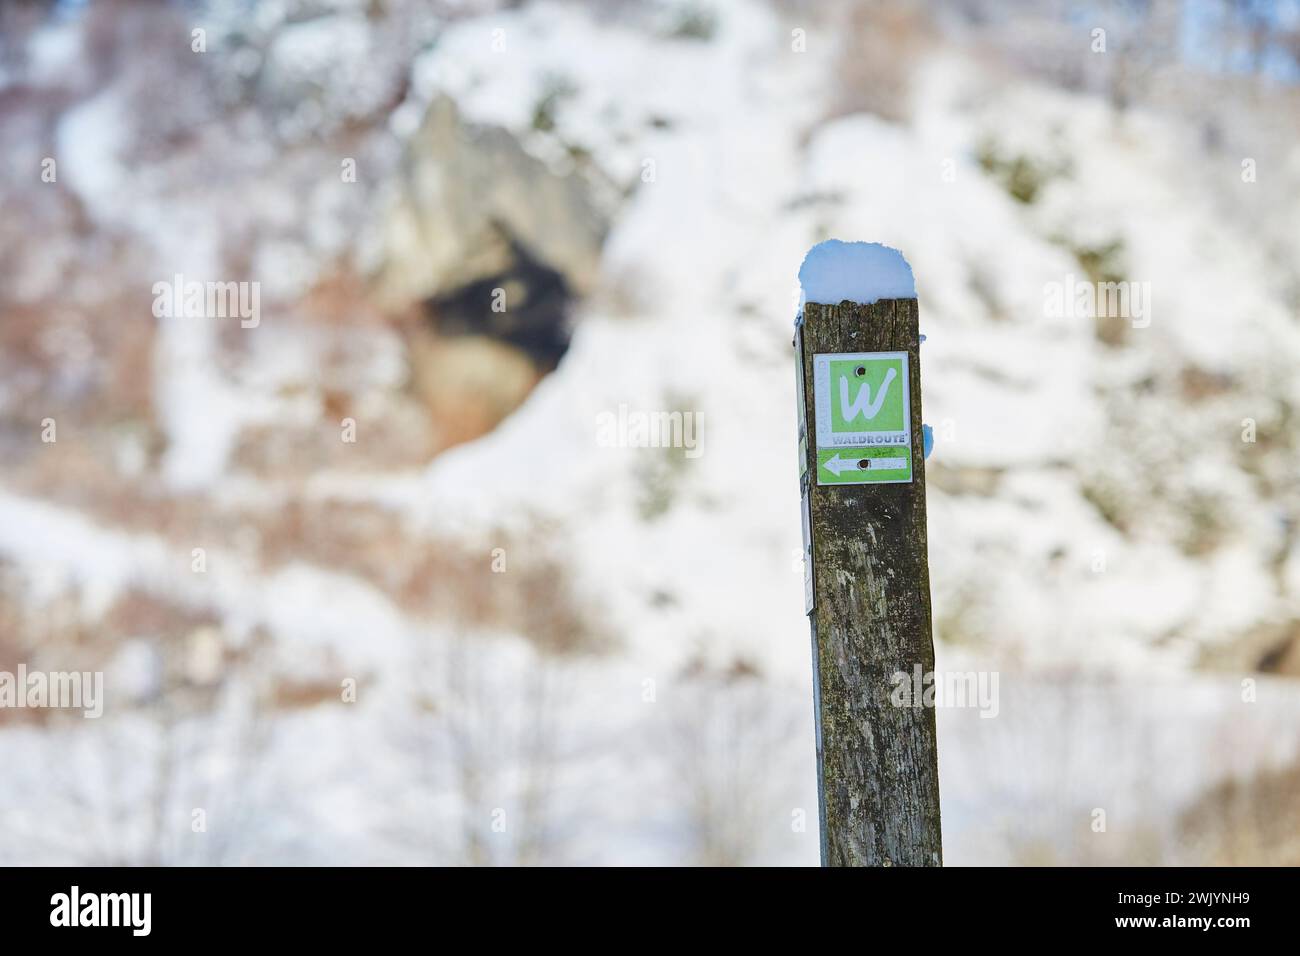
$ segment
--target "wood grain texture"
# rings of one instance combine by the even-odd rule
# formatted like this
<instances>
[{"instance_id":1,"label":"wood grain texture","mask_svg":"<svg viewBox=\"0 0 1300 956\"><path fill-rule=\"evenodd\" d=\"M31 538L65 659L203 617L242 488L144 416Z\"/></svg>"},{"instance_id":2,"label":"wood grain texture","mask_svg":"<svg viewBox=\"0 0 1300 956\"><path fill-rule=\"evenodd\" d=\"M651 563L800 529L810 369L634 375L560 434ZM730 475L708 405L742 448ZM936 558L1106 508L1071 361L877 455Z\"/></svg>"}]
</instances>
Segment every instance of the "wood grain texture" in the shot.
<instances>
[{"instance_id":1,"label":"wood grain texture","mask_svg":"<svg viewBox=\"0 0 1300 956\"><path fill-rule=\"evenodd\" d=\"M935 715L932 707L896 706L891 700L900 672L910 681L917 664L925 674L934 671L928 563L917 300L896 298L871 304L805 305L802 329L803 416L808 424L805 483L810 499L815 604L811 616L818 691L817 712L824 865L942 865ZM909 354L913 482L895 484L817 485L813 361L816 353L905 351Z\"/></svg>"}]
</instances>

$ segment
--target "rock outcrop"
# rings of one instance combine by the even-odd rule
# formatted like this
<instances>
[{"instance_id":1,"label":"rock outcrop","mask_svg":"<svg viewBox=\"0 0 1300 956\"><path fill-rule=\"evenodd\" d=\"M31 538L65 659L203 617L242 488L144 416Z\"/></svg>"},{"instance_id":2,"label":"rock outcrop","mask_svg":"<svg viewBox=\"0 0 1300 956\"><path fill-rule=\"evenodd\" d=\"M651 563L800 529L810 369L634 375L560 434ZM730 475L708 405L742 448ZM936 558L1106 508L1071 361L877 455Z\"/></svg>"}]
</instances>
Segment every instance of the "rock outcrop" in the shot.
<instances>
[{"instance_id":1,"label":"rock outcrop","mask_svg":"<svg viewBox=\"0 0 1300 956\"><path fill-rule=\"evenodd\" d=\"M430 409L444 446L476 437L493 427L523 401L542 375L554 368L568 346L570 303L594 287L606 224L592 200L586 183L577 175L558 175L526 152L512 134L502 128L474 126L463 122L452 99L440 97L431 104L421 127L409 142L380 230L381 259L375 272L376 294L385 306L412 317L405 329L415 389Z\"/></svg>"},{"instance_id":2,"label":"rock outcrop","mask_svg":"<svg viewBox=\"0 0 1300 956\"><path fill-rule=\"evenodd\" d=\"M478 281L511 273L525 260L558 274L575 295L587 294L594 284L606 223L596 209L585 183L578 175L560 176L525 151L515 137L503 128L471 126L462 120L452 99L443 96L431 104L422 125L407 146L392 204L382 224L382 257L377 276L380 295L388 303L401 304L449 297Z\"/></svg>"}]
</instances>

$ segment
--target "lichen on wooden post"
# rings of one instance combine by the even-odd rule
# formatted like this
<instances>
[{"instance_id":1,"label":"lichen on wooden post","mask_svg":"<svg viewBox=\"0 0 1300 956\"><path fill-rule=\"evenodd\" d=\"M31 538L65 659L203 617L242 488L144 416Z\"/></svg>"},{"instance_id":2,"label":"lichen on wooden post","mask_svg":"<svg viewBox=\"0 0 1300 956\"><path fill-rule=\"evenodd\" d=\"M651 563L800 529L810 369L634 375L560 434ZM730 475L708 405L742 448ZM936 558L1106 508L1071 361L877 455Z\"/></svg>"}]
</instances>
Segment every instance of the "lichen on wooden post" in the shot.
<instances>
[{"instance_id":1,"label":"lichen on wooden post","mask_svg":"<svg viewBox=\"0 0 1300 956\"><path fill-rule=\"evenodd\" d=\"M900 707L895 700L900 680L911 682L918 666L924 675L934 672L928 564L917 299L883 299L873 303L805 304L796 336L800 390L800 456L812 570L811 609L823 865L942 865L935 715L933 708L910 698ZM911 460L910 481L859 484L821 483L814 423L817 419L815 360L818 355L877 352L906 353Z\"/></svg>"}]
</instances>

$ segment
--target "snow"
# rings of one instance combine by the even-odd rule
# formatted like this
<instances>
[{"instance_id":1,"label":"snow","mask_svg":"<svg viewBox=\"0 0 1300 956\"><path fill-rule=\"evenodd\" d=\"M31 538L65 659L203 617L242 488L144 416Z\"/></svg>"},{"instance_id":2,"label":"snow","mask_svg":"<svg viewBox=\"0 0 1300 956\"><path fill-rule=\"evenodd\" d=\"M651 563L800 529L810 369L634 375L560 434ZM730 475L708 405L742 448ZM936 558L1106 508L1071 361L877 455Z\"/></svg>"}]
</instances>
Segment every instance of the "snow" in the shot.
<instances>
[{"instance_id":1,"label":"snow","mask_svg":"<svg viewBox=\"0 0 1300 956\"><path fill-rule=\"evenodd\" d=\"M404 115L417 121L429 96L451 93L471 121L506 125L548 162L572 162L561 143L585 150L630 196L617 210L597 295L582 310L565 360L498 429L411 472L318 471L302 494L392 508L419 530L482 545L501 529L528 535L542 519L547 537L614 644L608 655L555 662L536 654L521 636L476 634L465 655L484 675L498 719L528 725L519 704L545 667L566 685L557 789L581 836L564 843L574 862L681 862L684 850L681 786L663 759L665 726L684 713L711 733L725 733L682 676L697 660L719 667L743 659L761 673L755 693L782 725L763 729L769 779L791 782L766 808L813 807L808 636L802 601L789 276L811 243L828 235L871 235L880 243L819 242L803 260L801 303L917 296L912 264L924 283L925 360L926 450L942 445L926 492L939 666L1004 671L999 719L940 712L947 861L1005 861L1011 853L1000 818L1030 808L1023 835L1052 841L1081 818L1065 801L1096 792L1092 807L1128 801L1164 818L1221 775L1244 775L1296 744L1297 696L1283 680L1245 709L1235 679L1191 676L1204 650L1294 614L1274 584L1281 506L1263 501L1234 438L1242 415L1264 417L1300 388L1287 363L1300 351L1279 268L1194 185L1202 164L1170 125L1133 110L1117 134L1111 114L1088 98L1036 88L982 98L977 67L936 53L919 66L909 124L860 113L810 123L809 102L825 105L834 57L786 55L786 25L768 4L733 3L712 41L667 43L571 4L541 4L450 22L417 65ZM347 574L299 563L261 569L241 555L210 550L206 576L189 572L189 547L105 526L18 494L0 493L0 554L33 580L38 598L77 581L93 615L130 587L210 610L234 633L268 632L279 669L307 678L343 669L383 684L351 710L324 706L276 718L266 816L277 840L247 847L248 859L376 859L377 836L398 812L444 835L461 831L455 795L421 790L390 737L415 726L409 696L430 690L412 661L432 653L431 681L447 681L445 622L411 619L379 590ZM169 485L274 508L278 486L231 472L231 454L245 426L311 423L315 409L271 397L311 391L311 331L267 317L237 363L227 363L213 326L166 320L155 343L156 413L169 441L161 465ZM123 167L121 104L110 90L68 111L59 126L60 174L102 221L149 236L159 251L159 274L217 278L219 204L172 202L150 176ZM1154 285L1154 320L1125 351L1099 347L1090 322L1044 316L1043 284L1082 273L1073 250L1123 239L1127 274ZM703 453L599 446L596 417L624 406L700 414ZM1011 200L974 157L990 129L1010 152L1069 156L1075 177L1028 207ZM1260 372L1260 385L1174 416L1167 398L1132 386L1195 360L1214 370ZM0 813L40 807L42 751L63 755L66 740L6 729L0 755L29 778L0 798ZM1228 540L1206 557L1179 549L1181 494L1217 497L1230 517ZM304 280L289 240L257 247L267 295L291 297ZM336 32L322 23L288 32L273 59L312 76L328 64L312 51ZM1085 492L1095 470L1140 509L1129 532L1119 531ZM817 841L781 825L755 853L765 862L815 862ZM664 512L648 519L639 511L648 473L676 454ZM532 130L532 108L557 75L575 90L557 104L554 136ZM275 211L273 236L292 236L297 207L273 181L251 203ZM1059 702L1084 673L1120 675L1084 691L1087 721ZM1223 754L1190 748L1185 741L1237 730L1240 743ZM1106 748L1150 739L1163 746L1117 762ZM400 377L401 355L366 381L380 391ZM322 188L319 223L351 222ZM506 794L521 765L513 754L494 762ZM1300 590L1300 558L1294 550L1276 572ZM422 858L409 840L386 851L396 861ZM1102 404L1099 394L1122 395L1133 420ZM340 32L341 49L355 58L367 46ZM326 230L313 244L338 252L339 232ZM503 28L509 55L494 54L488 38ZM657 682L661 704L641 700L644 681Z\"/></svg>"},{"instance_id":2,"label":"snow","mask_svg":"<svg viewBox=\"0 0 1300 956\"><path fill-rule=\"evenodd\" d=\"M34 86L56 85L68 81L82 65L83 52L80 31L75 25L56 21L45 26L35 32L28 44L29 60L26 79Z\"/></svg>"},{"instance_id":3,"label":"snow","mask_svg":"<svg viewBox=\"0 0 1300 956\"><path fill-rule=\"evenodd\" d=\"M868 304L884 299L915 298L917 294L911 268L899 250L878 243L852 242L830 239L817 244L807 253L799 270L801 293L800 306L807 302L835 304L845 301Z\"/></svg>"},{"instance_id":4,"label":"snow","mask_svg":"<svg viewBox=\"0 0 1300 956\"><path fill-rule=\"evenodd\" d=\"M100 217L110 219L122 214L124 205L123 184L132 180L132 172L121 156L133 124L118 93L110 88L80 103L64 114L58 125L56 139L59 177Z\"/></svg>"},{"instance_id":5,"label":"snow","mask_svg":"<svg viewBox=\"0 0 1300 956\"><path fill-rule=\"evenodd\" d=\"M438 457L422 475L329 478L312 484L319 496L379 501L435 531L478 541L484 528L553 515L574 574L599 601L632 660L665 667L698 651L717 661L745 655L774 681L803 682L807 673L799 590L797 507L778 504L797 493L790 471L794 399L785 304L791 301L788 279L813 233L869 233L881 242L817 246L802 293L809 301L917 294L908 258L927 286L922 317L932 334L925 347L926 446L940 446L928 492L935 605L1003 650L1043 664L1064 659L1097 666L1187 668L1189 647L1164 635L1197 629L1198 607L1239 628L1261 608L1245 602L1224 617L1230 587L1214 585L1218 570L1164 542L1126 540L1081 495L1077 470L1104 460L1111 414L1095 397L1096 381L1136 379L1135 360L1098 349L1090 322L1043 317L1043 284L1080 269L1056 235L1063 198L1047 188L1042 223L983 172L973 154L986 129L1025 130L1024 148L1042 148L1033 131L1083 117L1065 145L1088 185L1072 195L1139 202L1167 162L1131 163L1132 141L1103 129L1086 99L1037 90L1011 110L997 98L975 111L962 92L977 86L978 70L954 57L930 57L917 77L916 122L909 127L860 113L818 124L800 148L809 98L821 95L826 78L809 58L765 56L762 70L746 70L747 55L779 29L761 5L730 18L712 43L660 45L564 5L536 4L449 28L416 68L424 96L445 88L473 121L505 124L545 155L528 113L549 76L565 75L576 90L557 112L559 134L591 151L613 173L637 180L643 158L655 159L657 174L621 208L605 250L604 285L615 292L585 307L561 365L496 432ZM595 416L625 403L634 408L680 408L703 412L703 455L684 466L668 512L648 523L636 514L639 483L654 451L598 447ZM1188 301L1182 317L1163 310L1172 282L1157 285L1155 327L1177 322L1201 343L1216 340L1188 321L1214 322L1215 311ZM1247 490L1213 459L1209 481L1233 489L1233 514L1256 515ZM1235 549L1229 581L1264 580L1259 550ZM484 31L499 26L512 38L537 34L547 42L511 44L508 64L483 42ZM991 494L948 491L949 483L969 474L989 476ZM675 86L682 75L707 77L710 97L683 96ZM527 484L494 464L507 454L530 461ZM650 592L672 593L673 607L648 613ZM1080 231L1097 218L1072 208L1066 225ZM1146 225L1117 208L1107 214L1135 231ZM1191 214L1204 229L1217 217L1193 202ZM795 207L793 199L831 195L834 203ZM1153 337L1139 340L1163 363L1169 355ZM1156 580L1166 600L1153 602L1143 576ZM1089 570L1096 549L1106 552L1105 572ZM981 223L979 233L949 228L953 221ZM663 76L664 87L643 88L646 73ZM713 560L718 540L727 541L728 561ZM651 111L664 113L667 126L644 123ZM734 313L738 301L754 310L746 321ZM1273 329L1276 302L1259 315ZM951 182L940 175L946 157L954 164ZM871 266L851 268L863 248ZM1116 176L1116 163L1140 174Z\"/></svg>"},{"instance_id":6,"label":"snow","mask_svg":"<svg viewBox=\"0 0 1300 956\"><path fill-rule=\"evenodd\" d=\"M384 594L356 578L299 562L281 567L269 574L220 549L206 548L204 573L193 572L191 547L173 544L154 536L107 530L70 510L0 491L0 557L32 570L40 587L53 592L58 584L75 584L83 589L83 609L92 619L110 608L115 600L132 588L182 606L211 610L233 635L247 635L262 626L277 634L276 661L285 672L311 676L322 661L339 661L358 672L398 675L412 627Z\"/></svg>"}]
</instances>

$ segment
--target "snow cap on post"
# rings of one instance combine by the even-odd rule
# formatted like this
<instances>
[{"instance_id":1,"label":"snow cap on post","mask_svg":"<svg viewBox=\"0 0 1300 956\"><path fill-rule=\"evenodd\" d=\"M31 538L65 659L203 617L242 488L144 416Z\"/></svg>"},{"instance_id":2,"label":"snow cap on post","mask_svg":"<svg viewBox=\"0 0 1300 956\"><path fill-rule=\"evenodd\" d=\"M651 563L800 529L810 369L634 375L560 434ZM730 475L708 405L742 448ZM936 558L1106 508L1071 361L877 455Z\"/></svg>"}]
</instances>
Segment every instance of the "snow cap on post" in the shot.
<instances>
[{"instance_id":1,"label":"snow cap on post","mask_svg":"<svg viewBox=\"0 0 1300 956\"><path fill-rule=\"evenodd\" d=\"M804 305L809 302L836 306L845 300L862 304L871 304L881 299L916 298L915 282L911 267L899 250L879 243L852 242L830 239L817 244L808 251L799 270L800 298L796 325L801 321ZM928 459L933 448L933 431L930 425L923 425L923 456ZM923 343L926 337L923 333L919 338Z\"/></svg>"},{"instance_id":2,"label":"snow cap on post","mask_svg":"<svg viewBox=\"0 0 1300 956\"><path fill-rule=\"evenodd\" d=\"M916 298L915 283L911 268L899 250L878 243L848 242L832 239L817 244L807 253L799 271L801 313L806 302L836 305L845 300L863 304L871 304L881 299Z\"/></svg>"}]
</instances>

